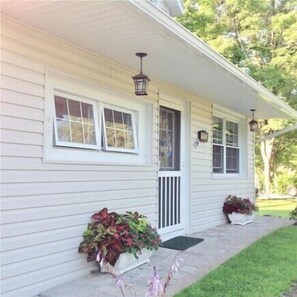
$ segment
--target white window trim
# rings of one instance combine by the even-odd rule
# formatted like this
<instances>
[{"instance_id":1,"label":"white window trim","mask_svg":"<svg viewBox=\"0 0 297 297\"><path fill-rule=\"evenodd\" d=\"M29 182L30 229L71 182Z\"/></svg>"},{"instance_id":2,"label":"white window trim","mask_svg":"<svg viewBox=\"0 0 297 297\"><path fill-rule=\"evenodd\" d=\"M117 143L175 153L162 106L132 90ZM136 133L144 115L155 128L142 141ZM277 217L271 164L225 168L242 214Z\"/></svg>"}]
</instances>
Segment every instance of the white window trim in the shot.
<instances>
[{"instance_id":1,"label":"white window trim","mask_svg":"<svg viewBox=\"0 0 297 297\"><path fill-rule=\"evenodd\" d=\"M101 133L98 121L97 103L93 100L89 100L83 97L81 97L64 92L59 91L54 89L53 94L54 95L52 99L55 100L55 95L63 97L67 99L73 100L86 103L92 105L93 109L93 114L94 118L96 145L84 144L70 142L62 141L61 142L58 138L57 121L56 115L56 111L54 114L54 126L55 134L54 132L55 144L57 146L67 147L78 148L91 149L96 150L100 150L100 145ZM55 105L55 101L54 101L54 105Z\"/></svg>"},{"instance_id":2,"label":"white window trim","mask_svg":"<svg viewBox=\"0 0 297 297\"><path fill-rule=\"evenodd\" d=\"M115 165L151 166L152 162L152 142L153 128L152 124L153 114L153 104L147 100L139 100L139 98L133 98L130 93L124 91L118 92L114 90L117 88L108 89L104 85L96 84L51 68L46 69L45 84L44 123L43 163L87 164L96 165L94 164ZM109 104L122 107L129 105L133 111L137 111L138 115L136 119L137 123L138 145L138 153L133 154L124 152L119 153L97 149L83 149L64 146L55 146L53 142L54 136L54 118L55 114L54 97L54 90L96 102L97 106L97 111L101 109L101 104ZM101 141L101 121L98 121L98 136Z\"/></svg>"},{"instance_id":3,"label":"white window trim","mask_svg":"<svg viewBox=\"0 0 297 297\"><path fill-rule=\"evenodd\" d=\"M219 179L242 178L247 178L247 160L242 159L246 156L248 151L247 146L247 139L244 139L247 137L247 133L246 118L240 114L236 114L221 107L215 106L213 112L213 116L223 119L223 144L218 144L212 143L212 159L213 157L213 145L223 146L224 158L224 173L214 173L212 164L212 179ZM238 138L239 160L239 173L226 173L226 147L234 147L226 145L226 130L225 132L226 126L226 121L230 121L238 124Z\"/></svg>"},{"instance_id":4,"label":"white window trim","mask_svg":"<svg viewBox=\"0 0 297 297\"><path fill-rule=\"evenodd\" d=\"M103 124L104 133L103 131L104 142L103 144L104 150L108 151L119 152L134 153L138 153L138 140L137 142L138 136L138 132L136 128L135 117L137 115L137 111L116 106L103 103L101 108L102 126ZM104 108L107 108L112 110L126 113L131 115L134 143L135 148L134 149L120 148L112 147L107 145L106 129L105 122Z\"/></svg>"}]
</instances>

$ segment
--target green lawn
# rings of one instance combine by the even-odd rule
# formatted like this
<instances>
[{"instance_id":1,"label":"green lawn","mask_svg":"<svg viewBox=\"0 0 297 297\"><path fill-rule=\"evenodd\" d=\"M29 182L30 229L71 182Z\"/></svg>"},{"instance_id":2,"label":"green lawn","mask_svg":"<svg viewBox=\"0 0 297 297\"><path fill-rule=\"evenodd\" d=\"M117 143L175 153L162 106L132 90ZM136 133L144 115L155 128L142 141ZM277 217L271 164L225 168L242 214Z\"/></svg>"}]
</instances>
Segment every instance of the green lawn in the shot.
<instances>
[{"instance_id":1,"label":"green lawn","mask_svg":"<svg viewBox=\"0 0 297 297\"><path fill-rule=\"evenodd\" d=\"M297 205L297 199L258 199L257 201L257 205L259 209L258 215L267 215L280 216L285 218L289 218L289 214Z\"/></svg>"},{"instance_id":2,"label":"green lawn","mask_svg":"<svg viewBox=\"0 0 297 297\"><path fill-rule=\"evenodd\" d=\"M288 291L293 282L297 282L297 271L296 267L297 259L297 227L291 226L279 230L254 243L242 252L225 263L196 283L174 296L177 297L270 297L279 297L282 292Z\"/></svg>"}]
</instances>

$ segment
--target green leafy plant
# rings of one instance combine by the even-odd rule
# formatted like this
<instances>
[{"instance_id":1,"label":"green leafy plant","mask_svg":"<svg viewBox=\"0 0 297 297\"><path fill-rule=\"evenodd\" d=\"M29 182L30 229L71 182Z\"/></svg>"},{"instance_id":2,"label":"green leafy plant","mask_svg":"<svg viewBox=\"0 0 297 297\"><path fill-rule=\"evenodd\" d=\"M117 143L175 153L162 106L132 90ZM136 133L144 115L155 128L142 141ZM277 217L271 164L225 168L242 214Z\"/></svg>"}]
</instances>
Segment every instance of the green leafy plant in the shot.
<instances>
[{"instance_id":1,"label":"green leafy plant","mask_svg":"<svg viewBox=\"0 0 297 297\"><path fill-rule=\"evenodd\" d=\"M258 211L258 207L247 198L240 198L236 196L229 195L226 199L226 200L223 206L223 212L226 214L230 214L234 212L237 213L246 214L251 215L254 211Z\"/></svg>"},{"instance_id":2,"label":"green leafy plant","mask_svg":"<svg viewBox=\"0 0 297 297\"><path fill-rule=\"evenodd\" d=\"M294 207L296 208L289 213L290 217L290 219L294 219L297 220L297 207Z\"/></svg>"},{"instance_id":3,"label":"green leafy plant","mask_svg":"<svg viewBox=\"0 0 297 297\"><path fill-rule=\"evenodd\" d=\"M115 212L108 212L108 208L103 208L102 210L92 215L93 222L89 223L87 229L83 234L84 240L80 243L78 251L81 253L87 254L87 261L89 262L97 259L99 263L101 260L114 266L121 253L133 253L136 259L143 248L145 248L151 250L158 249L160 242L161 242L160 237L155 228L153 228L144 215L141 215L137 212L127 212L124 214L119 214Z\"/></svg>"}]
</instances>

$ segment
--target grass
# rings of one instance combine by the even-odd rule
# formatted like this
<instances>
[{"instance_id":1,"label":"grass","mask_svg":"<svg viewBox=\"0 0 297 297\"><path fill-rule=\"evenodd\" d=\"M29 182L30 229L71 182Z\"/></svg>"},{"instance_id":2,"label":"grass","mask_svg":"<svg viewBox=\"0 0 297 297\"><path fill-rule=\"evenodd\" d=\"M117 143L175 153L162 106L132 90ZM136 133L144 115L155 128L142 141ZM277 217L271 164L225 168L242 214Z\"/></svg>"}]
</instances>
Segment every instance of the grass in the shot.
<instances>
[{"instance_id":1,"label":"grass","mask_svg":"<svg viewBox=\"0 0 297 297\"><path fill-rule=\"evenodd\" d=\"M297 259L297 227L291 226L279 230L254 243L242 252L225 263L196 283L174 296L177 297L270 297L279 297L282 292L288 291L293 282L297 282L297 271L296 267Z\"/></svg>"},{"instance_id":2,"label":"grass","mask_svg":"<svg viewBox=\"0 0 297 297\"><path fill-rule=\"evenodd\" d=\"M257 205L259 209L258 215L269 215L278 216L286 218L289 218L289 214L297 205L297 199L290 199L258 199L257 201Z\"/></svg>"}]
</instances>

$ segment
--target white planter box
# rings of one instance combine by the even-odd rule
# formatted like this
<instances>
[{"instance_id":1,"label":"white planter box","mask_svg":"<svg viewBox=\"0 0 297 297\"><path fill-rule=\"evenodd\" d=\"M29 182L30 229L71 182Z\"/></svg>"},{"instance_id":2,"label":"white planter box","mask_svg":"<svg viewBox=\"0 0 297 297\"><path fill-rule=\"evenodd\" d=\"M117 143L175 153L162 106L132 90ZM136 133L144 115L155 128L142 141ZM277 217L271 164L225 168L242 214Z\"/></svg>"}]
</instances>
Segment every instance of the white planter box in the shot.
<instances>
[{"instance_id":1,"label":"white planter box","mask_svg":"<svg viewBox=\"0 0 297 297\"><path fill-rule=\"evenodd\" d=\"M255 213L254 213L251 215L236 213L233 212L232 214L228 214L228 216L231 222L231 224L245 225L249 223L253 222L255 215Z\"/></svg>"},{"instance_id":2,"label":"white planter box","mask_svg":"<svg viewBox=\"0 0 297 297\"><path fill-rule=\"evenodd\" d=\"M143 264L148 263L153 252L147 249L143 249L141 254L138 255L138 259L135 258L134 254L130 253L125 253L121 254L114 267L109 264L109 263L101 265L101 271L104 272L111 272L111 271L116 274L121 274L126 272Z\"/></svg>"}]
</instances>

